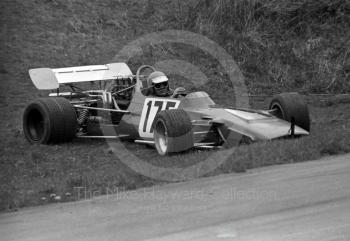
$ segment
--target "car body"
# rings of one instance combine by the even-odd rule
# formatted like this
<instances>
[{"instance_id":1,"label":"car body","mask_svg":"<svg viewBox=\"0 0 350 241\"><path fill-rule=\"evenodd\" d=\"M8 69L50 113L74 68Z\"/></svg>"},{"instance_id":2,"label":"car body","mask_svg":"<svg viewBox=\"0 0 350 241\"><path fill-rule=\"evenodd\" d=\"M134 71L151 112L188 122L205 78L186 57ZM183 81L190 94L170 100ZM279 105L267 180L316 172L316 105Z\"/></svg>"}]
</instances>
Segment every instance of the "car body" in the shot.
<instances>
[{"instance_id":1,"label":"car body","mask_svg":"<svg viewBox=\"0 0 350 241\"><path fill-rule=\"evenodd\" d=\"M40 90L53 90L49 97L36 100L29 104L24 112L23 123L24 134L30 143L51 143L69 141L75 137L84 138L118 138L135 142L155 145L159 154L164 155L169 153L183 151L193 148L219 148L224 146L289 137L309 135L310 127L308 108L298 93L286 93L275 96L272 101L268 110L256 110L218 107L207 93L200 91L174 97L160 97L149 94L146 77L140 73L148 68L155 70L150 66L141 66L135 76L125 63L112 63L112 64L51 69L47 68L31 69L29 73L34 85ZM81 90L76 85L84 82L99 82L105 86L95 90ZM64 85L72 89L68 92L59 92Z\"/></svg>"}]
</instances>

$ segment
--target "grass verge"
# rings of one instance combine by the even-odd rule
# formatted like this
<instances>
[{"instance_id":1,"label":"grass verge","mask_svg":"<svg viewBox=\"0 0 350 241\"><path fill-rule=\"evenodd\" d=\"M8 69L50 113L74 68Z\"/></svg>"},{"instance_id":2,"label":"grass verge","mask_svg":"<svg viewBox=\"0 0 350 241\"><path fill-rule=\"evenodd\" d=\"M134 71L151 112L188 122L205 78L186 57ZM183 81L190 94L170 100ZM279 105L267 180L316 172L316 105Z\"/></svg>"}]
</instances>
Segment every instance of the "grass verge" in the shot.
<instances>
[{"instance_id":1,"label":"grass verge","mask_svg":"<svg viewBox=\"0 0 350 241\"><path fill-rule=\"evenodd\" d=\"M133 189L146 186L164 183L138 174L128 168L109 151L109 146L103 141L77 140L71 143L49 146L30 146L23 138L22 134L7 131L7 140L1 143L0 172L0 181L1 185L0 196L0 210L15 210L20 207L45 204L55 202L72 201L83 198L92 198L93 196L105 194L110 190L120 190ZM340 154L350 152L350 116L346 111L350 106L349 104L340 104L330 107L311 107L311 111L313 122L311 135L307 137L289 140L280 140L243 145L235 148L233 155L214 171L206 175L216 175L222 173L243 172L250 168L287 163L291 163L317 159L323 156ZM124 143L131 152L152 164L166 167L177 166L184 167L203 160L211 155L213 151L197 151L164 157L160 157L154 149L131 143Z\"/></svg>"}]
</instances>

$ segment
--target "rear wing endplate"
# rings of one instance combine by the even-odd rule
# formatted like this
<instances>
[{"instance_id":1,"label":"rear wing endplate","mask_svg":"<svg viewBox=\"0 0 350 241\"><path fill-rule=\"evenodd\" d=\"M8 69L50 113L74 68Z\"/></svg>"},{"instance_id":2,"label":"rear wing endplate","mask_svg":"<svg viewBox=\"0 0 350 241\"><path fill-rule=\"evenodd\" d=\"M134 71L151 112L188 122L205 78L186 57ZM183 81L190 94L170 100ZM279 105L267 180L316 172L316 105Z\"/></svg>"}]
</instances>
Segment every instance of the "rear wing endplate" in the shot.
<instances>
[{"instance_id":1,"label":"rear wing endplate","mask_svg":"<svg viewBox=\"0 0 350 241\"><path fill-rule=\"evenodd\" d=\"M62 84L76 83L93 81L112 80L120 78L128 78L133 76L130 69L126 63L109 63L111 64L101 65L83 66L73 67L52 69L48 68L42 68L30 69L29 72L30 77L33 83L37 89L44 90L57 89Z\"/></svg>"}]
</instances>

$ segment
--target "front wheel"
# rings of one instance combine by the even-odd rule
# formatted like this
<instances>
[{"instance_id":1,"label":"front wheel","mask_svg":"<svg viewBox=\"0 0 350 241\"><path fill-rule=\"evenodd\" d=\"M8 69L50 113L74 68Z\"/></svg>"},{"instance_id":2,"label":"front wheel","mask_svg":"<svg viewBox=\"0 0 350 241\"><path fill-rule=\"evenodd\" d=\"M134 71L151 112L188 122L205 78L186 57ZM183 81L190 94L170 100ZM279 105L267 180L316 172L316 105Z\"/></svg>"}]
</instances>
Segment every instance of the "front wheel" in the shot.
<instances>
[{"instance_id":1,"label":"front wheel","mask_svg":"<svg viewBox=\"0 0 350 241\"><path fill-rule=\"evenodd\" d=\"M309 132L310 130L310 122L309 113L307 105L301 96L297 93L282 93L274 96L270 103L269 108L272 114L281 119L285 120L289 122L295 121L295 124L300 127Z\"/></svg>"},{"instance_id":2,"label":"front wheel","mask_svg":"<svg viewBox=\"0 0 350 241\"><path fill-rule=\"evenodd\" d=\"M71 141L75 137L77 128L77 119L75 109L67 99L60 97L51 97L47 98L41 98L34 101L27 106L24 112L23 119L23 131L26 138L30 143L43 144L66 142Z\"/></svg>"},{"instance_id":3,"label":"front wheel","mask_svg":"<svg viewBox=\"0 0 350 241\"><path fill-rule=\"evenodd\" d=\"M188 115L184 110L178 109L172 110L165 110L160 112L156 117L154 123L154 139L155 145L157 150L160 155L164 155L177 152L185 151L193 147L193 139L192 126L191 121Z\"/></svg>"}]
</instances>

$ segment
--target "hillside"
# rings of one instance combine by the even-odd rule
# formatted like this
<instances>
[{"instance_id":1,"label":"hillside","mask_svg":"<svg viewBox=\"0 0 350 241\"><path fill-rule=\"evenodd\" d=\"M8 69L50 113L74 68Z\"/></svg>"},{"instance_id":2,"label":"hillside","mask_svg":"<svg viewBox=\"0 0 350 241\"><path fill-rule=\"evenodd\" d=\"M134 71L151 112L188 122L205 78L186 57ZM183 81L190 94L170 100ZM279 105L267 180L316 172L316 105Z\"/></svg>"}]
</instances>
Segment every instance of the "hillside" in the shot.
<instances>
[{"instance_id":1,"label":"hillside","mask_svg":"<svg viewBox=\"0 0 350 241\"><path fill-rule=\"evenodd\" d=\"M194 8L189 10L186 16L191 16L191 19L186 18L185 26L193 30L211 37L223 46L235 58L243 72L251 93L274 93L282 91L291 90L308 93L350 93L350 1L342 0L331 1L325 0L299 0L295 1L283 0L239 0L233 1L223 0L221 1L206 1L207 5L199 4Z\"/></svg>"},{"instance_id":2,"label":"hillside","mask_svg":"<svg viewBox=\"0 0 350 241\"><path fill-rule=\"evenodd\" d=\"M328 1L308 0L288 1L244 0L230 1L226 0L216 1L163 1L159 0L127 1L104 0L95 2L55 0L31 1L2 1L1 68L2 79L6 80L10 76L16 75L31 88L26 71L30 68L46 66L69 66L104 63L110 61L113 57L125 44L147 33L171 29L189 30L206 36L215 41L233 57L243 72L250 93L276 93L287 90L316 93L345 93L350 91L349 77L350 69L350 2L345 0ZM158 57L196 58L201 53L193 52L186 56L186 50L178 51L178 46L169 46L177 51L164 51L164 46L153 46L154 49L144 49L143 61L152 62ZM212 64L204 62L204 69L213 68Z\"/></svg>"}]
</instances>

